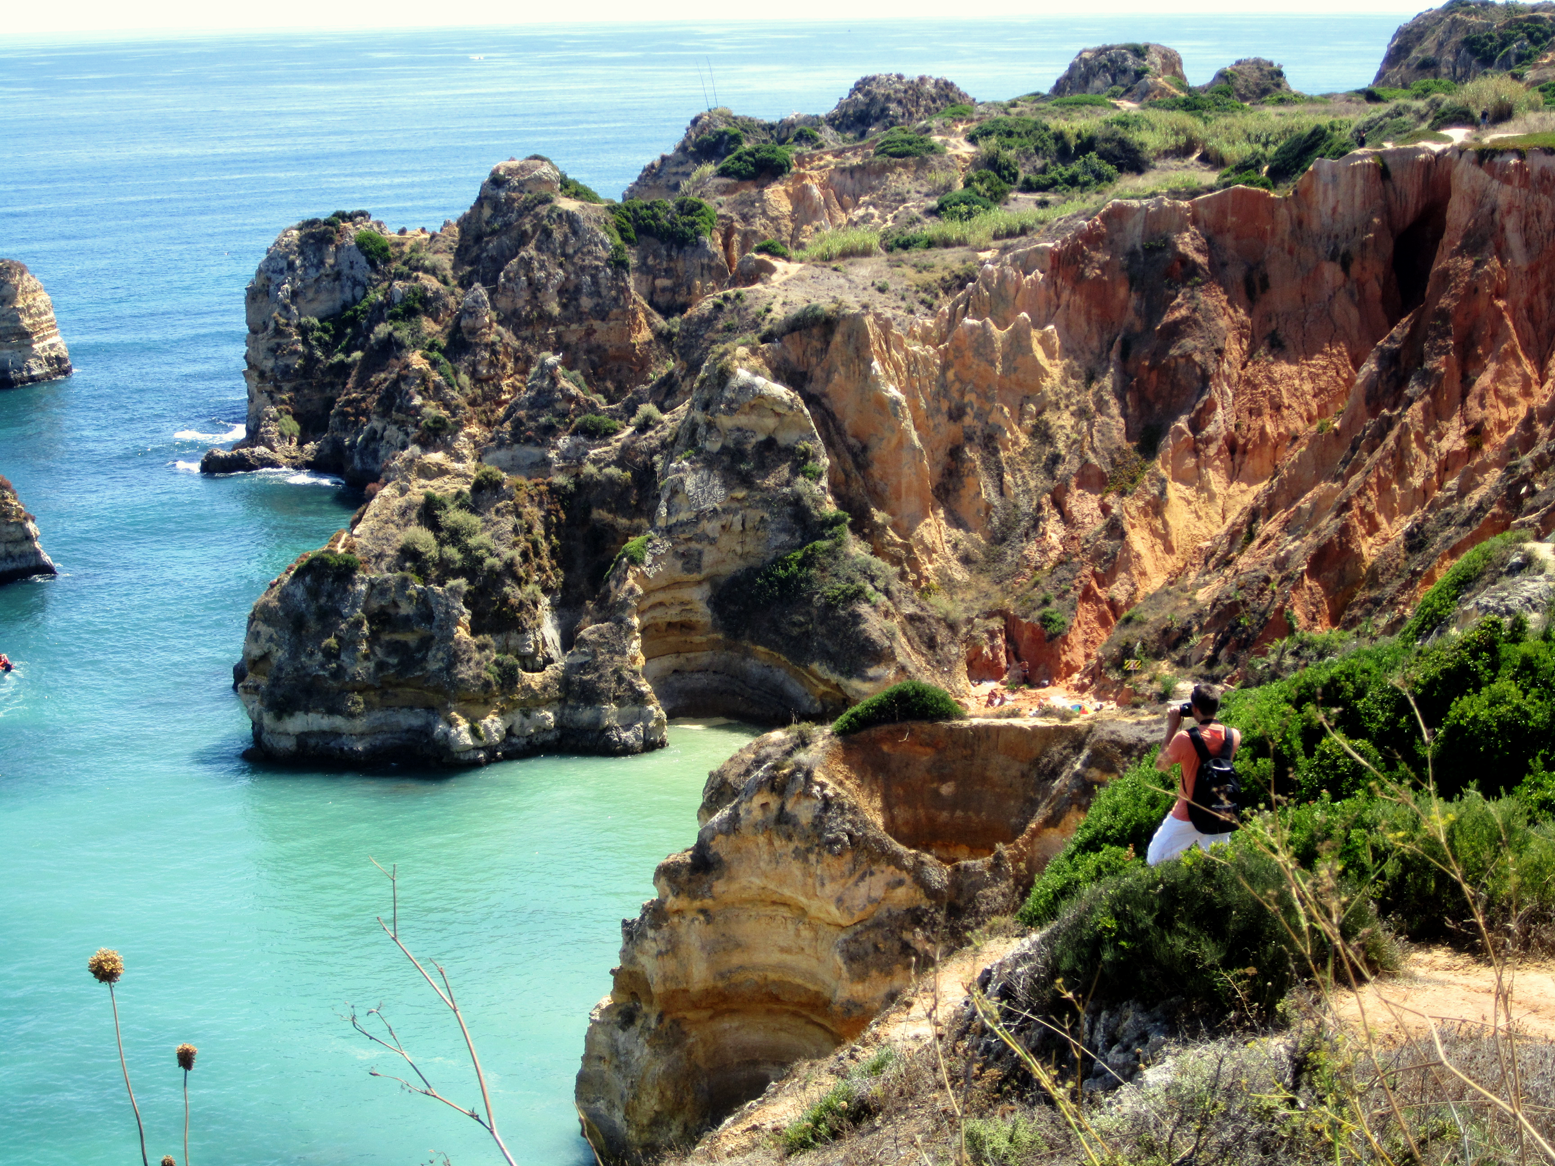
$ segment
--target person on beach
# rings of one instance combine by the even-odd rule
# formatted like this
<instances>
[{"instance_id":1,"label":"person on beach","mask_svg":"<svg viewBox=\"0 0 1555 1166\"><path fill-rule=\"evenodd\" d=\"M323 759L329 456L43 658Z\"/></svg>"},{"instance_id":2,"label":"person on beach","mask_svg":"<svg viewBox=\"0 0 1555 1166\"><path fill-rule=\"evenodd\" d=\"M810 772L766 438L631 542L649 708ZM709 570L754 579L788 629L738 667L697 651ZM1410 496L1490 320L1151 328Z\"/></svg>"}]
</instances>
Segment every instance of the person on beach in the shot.
<instances>
[{"instance_id":1,"label":"person on beach","mask_svg":"<svg viewBox=\"0 0 1555 1166\"><path fill-rule=\"evenodd\" d=\"M1189 803L1193 796L1200 760L1189 733L1180 729L1186 713L1191 715L1210 756L1218 756L1228 734L1231 740L1230 760L1240 744L1240 732L1219 723L1216 718L1220 704L1220 690L1212 685L1195 685L1188 705L1170 708L1163 747L1156 761L1157 769L1169 773L1174 766L1181 765L1176 802L1149 843L1145 861L1153 866L1180 855L1195 844L1206 850L1215 843L1228 841L1232 833L1203 834L1195 827L1190 818Z\"/></svg>"}]
</instances>

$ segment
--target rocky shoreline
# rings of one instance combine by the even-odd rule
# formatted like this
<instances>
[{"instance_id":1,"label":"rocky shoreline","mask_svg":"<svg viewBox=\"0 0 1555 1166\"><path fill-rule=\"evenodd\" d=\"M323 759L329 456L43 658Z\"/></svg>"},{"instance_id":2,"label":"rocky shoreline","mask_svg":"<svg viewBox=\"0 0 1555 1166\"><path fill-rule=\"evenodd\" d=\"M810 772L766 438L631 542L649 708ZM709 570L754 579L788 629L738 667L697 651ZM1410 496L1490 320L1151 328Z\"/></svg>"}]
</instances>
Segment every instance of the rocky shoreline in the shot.
<instances>
[{"instance_id":1,"label":"rocky shoreline","mask_svg":"<svg viewBox=\"0 0 1555 1166\"><path fill-rule=\"evenodd\" d=\"M0 390L69 376L72 368L67 348L58 330L51 301L40 283L22 263L0 258Z\"/></svg>"},{"instance_id":2,"label":"rocky shoreline","mask_svg":"<svg viewBox=\"0 0 1555 1166\"><path fill-rule=\"evenodd\" d=\"M40 544L40 534L32 515L26 510L9 480L0 475L0 584L38 576L51 576L58 573L55 565Z\"/></svg>"}]
</instances>

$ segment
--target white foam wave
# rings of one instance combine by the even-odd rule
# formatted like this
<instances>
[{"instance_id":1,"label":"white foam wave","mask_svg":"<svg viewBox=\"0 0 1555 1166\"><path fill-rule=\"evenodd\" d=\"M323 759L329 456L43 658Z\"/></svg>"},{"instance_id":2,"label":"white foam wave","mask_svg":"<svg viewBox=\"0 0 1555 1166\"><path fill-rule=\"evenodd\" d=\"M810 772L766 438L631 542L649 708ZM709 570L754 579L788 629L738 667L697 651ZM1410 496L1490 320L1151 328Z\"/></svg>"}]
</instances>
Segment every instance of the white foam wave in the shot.
<instances>
[{"instance_id":1,"label":"white foam wave","mask_svg":"<svg viewBox=\"0 0 1555 1166\"><path fill-rule=\"evenodd\" d=\"M313 486L340 487L344 485L344 479L311 471L302 471L304 472L289 474L285 479L287 484Z\"/></svg>"},{"instance_id":2,"label":"white foam wave","mask_svg":"<svg viewBox=\"0 0 1555 1166\"><path fill-rule=\"evenodd\" d=\"M194 473L198 473L200 468L200 463L196 461L189 461L179 460L172 463L178 472Z\"/></svg>"},{"instance_id":3,"label":"white foam wave","mask_svg":"<svg viewBox=\"0 0 1555 1166\"><path fill-rule=\"evenodd\" d=\"M240 440L246 435L246 425L242 423L237 423L224 433L207 433L194 429L184 429L174 433L174 440L204 441L216 443L221 443Z\"/></svg>"}]
</instances>

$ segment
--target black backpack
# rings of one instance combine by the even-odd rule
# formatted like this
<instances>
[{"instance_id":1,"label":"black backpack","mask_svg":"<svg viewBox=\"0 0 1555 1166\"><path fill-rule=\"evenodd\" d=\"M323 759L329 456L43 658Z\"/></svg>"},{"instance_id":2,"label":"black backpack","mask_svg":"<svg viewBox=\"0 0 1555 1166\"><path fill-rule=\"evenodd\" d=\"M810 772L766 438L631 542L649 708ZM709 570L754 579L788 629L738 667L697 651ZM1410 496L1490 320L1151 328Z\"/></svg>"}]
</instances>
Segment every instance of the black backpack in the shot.
<instances>
[{"instance_id":1,"label":"black backpack","mask_svg":"<svg viewBox=\"0 0 1555 1166\"><path fill-rule=\"evenodd\" d=\"M1200 760L1188 809L1191 823L1200 833L1209 835L1226 833L1240 828L1240 801L1241 785L1232 760L1235 746L1232 733L1228 730L1220 748L1220 756L1212 756L1203 740L1200 727L1196 725L1186 730Z\"/></svg>"}]
</instances>

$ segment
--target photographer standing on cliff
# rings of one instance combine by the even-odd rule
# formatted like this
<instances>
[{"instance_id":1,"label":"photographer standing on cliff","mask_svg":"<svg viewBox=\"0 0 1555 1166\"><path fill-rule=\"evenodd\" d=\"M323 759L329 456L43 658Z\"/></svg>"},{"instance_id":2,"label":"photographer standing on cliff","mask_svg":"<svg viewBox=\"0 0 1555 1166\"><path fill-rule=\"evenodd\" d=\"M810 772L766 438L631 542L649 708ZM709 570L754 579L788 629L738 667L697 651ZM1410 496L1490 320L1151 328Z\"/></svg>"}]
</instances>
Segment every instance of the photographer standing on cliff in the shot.
<instances>
[{"instance_id":1,"label":"photographer standing on cliff","mask_svg":"<svg viewBox=\"0 0 1555 1166\"><path fill-rule=\"evenodd\" d=\"M1216 721L1220 703L1219 688L1203 684L1195 686L1189 702L1169 710L1163 747L1156 760L1156 768L1167 773L1176 765L1181 765L1176 802L1149 843L1145 861L1153 866L1178 856L1196 844L1206 850L1215 843L1228 841L1239 823L1215 815L1210 809L1215 803L1196 788L1202 757L1220 762L1235 778L1230 763L1240 743L1240 732ZM1201 827L1223 824L1227 826L1223 832L1208 833ZM1188 731L1180 731L1185 718L1191 723Z\"/></svg>"}]
</instances>

